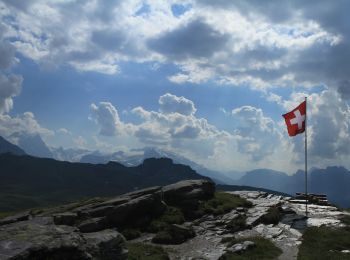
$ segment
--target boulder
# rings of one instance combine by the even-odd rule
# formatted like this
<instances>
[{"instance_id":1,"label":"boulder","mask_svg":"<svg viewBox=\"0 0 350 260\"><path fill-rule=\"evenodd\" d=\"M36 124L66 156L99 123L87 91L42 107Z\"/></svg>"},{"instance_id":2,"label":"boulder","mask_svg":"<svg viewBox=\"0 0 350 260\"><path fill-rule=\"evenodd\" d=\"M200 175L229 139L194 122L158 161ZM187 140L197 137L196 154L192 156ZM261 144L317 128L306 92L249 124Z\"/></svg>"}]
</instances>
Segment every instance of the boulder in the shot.
<instances>
[{"instance_id":1,"label":"boulder","mask_svg":"<svg viewBox=\"0 0 350 260\"><path fill-rule=\"evenodd\" d=\"M164 186L162 190L163 192L164 199L167 204L174 205L178 205L184 202L193 201L204 200L208 200L214 196L215 189L215 185L212 181L206 180L187 180L181 181L170 185Z\"/></svg>"},{"instance_id":2,"label":"boulder","mask_svg":"<svg viewBox=\"0 0 350 260\"><path fill-rule=\"evenodd\" d=\"M100 231L107 228L108 227L107 222L105 217L100 217L98 218L91 218L81 222L78 226L79 230L84 233Z\"/></svg>"},{"instance_id":3,"label":"boulder","mask_svg":"<svg viewBox=\"0 0 350 260\"><path fill-rule=\"evenodd\" d=\"M83 235L86 241L86 248L89 253L94 259L99 260L99 259L104 260L127 259L128 254L128 250L126 249L125 242L125 238L121 234L114 230L108 229L102 231L84 234Z\"/></svg>"},{"instance_id":4,"label":"boulder","mask_svg":"<svg viewBox=\"0 0 350 260\"><path fill-rule=\"evenodd\" d=\"M162 188L163 187L157 186L153 187L138 190L124 194L123 197L137 198L138 197L146 195L151 194L159 193L159 195Z\"/></svg>"},{"instance_id":5,"label":"boulder","mask_svg":"<svg viewBox=\"0 0 350 260\"><path fill-rule=\"evenodd\" d=\"M18 222L0 227L0 260L13 259L27 260L40 259L51 259L55 260L70 259L74 260L109 259L119 259L123 260L127 258L127 252L124 238L121 234L114 230L106 230L99 232L85 234L81 234L77 228L64 225L54 225L52 218L42 217L38 217L31 220Z\"/></svg>"},{"instance_id":6,"label":"boulder","mask_svg":"<svg viewBox=\"0 0 350 260\"><path fill-rule=\"evenodd\" d=\"M66 225L73 226L75 223L78 217L79 216L75 213L71 212L63 212L65 213L61 213L55 214L53 215L54 223L57 225Z\"/></svg>"},{"instance_id":7,"label":"boulder","mask_svg":"<svg viewBox=\"0 0 350 260\"><path fill-rule=\"evenodd\" d=\"M53 225L52 219L43 218L39 218L27 221L23 221L0 227L0 259L81 259L89 259L88 255L83 248L85 242L74 227L60 225L60 226Z\"/></svg>"},{"instance_id":8,"label":"boulder","mask_svg":"<svg viewBox=\"0 0 350 260\"><path fill-rule=\"evenodd\" d=\"M123 204L114 207L112 211L108 213L106 217L109 225L118 227L130 225L131 223L136 226L143 225L147 223L156 217L160 215L165 211L166 207L157 194L147 194L133 199Z\"/></svg>"},{"instance_id":9,"label":"boulder","mask_svg":"<svg viewBox=\"0 0 350 260\"><path fill-rule=\"evenodd\" d=\"M0 219L0 226L20 221L24 221L29 219L30 217L30 213L29 211L25 211L11 216L5 217L7 218Z\"/></svg>"}]
</instances>

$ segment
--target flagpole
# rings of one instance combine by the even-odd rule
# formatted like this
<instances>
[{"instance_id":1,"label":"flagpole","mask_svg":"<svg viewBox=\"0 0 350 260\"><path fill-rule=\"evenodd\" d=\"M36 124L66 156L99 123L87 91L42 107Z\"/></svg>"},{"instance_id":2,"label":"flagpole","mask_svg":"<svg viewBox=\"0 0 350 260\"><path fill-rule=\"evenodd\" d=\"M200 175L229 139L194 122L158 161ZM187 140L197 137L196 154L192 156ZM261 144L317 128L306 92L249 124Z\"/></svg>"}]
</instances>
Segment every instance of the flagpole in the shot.
<instances>
[{"instance_id":1,"label":"flagpole","mask_svg":"<svg viewBox=\"0 0 350 260\"><path fill-rule=\"evenodd\" d=\"M306 218L308 215L308 196L307 181L308 177L307 179L307 97L305 97L305 139L304 137L305 143L305 186L306 204L305 210Z\"/></svg>"}]
</instances>

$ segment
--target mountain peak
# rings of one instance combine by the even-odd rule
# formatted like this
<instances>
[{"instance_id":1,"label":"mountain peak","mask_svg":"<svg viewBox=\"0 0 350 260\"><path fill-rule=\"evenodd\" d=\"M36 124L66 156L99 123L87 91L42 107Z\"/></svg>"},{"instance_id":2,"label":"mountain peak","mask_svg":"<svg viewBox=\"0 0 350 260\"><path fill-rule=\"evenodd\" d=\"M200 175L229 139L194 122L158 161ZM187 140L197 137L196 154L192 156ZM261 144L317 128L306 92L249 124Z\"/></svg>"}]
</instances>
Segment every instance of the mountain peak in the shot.
<instances>
[{"instance_id":1,"label":"mountain peak","mask_svg":"<svg viewBox=\"0 0 350 260\"><path fill-rule=\"evenodd\" d=\"M1 135L0 138L0 154L7 153L11 153L15 155L24 155L26 154L22 149L8 141L4 138Z\"/></svg>"}]
</instances>

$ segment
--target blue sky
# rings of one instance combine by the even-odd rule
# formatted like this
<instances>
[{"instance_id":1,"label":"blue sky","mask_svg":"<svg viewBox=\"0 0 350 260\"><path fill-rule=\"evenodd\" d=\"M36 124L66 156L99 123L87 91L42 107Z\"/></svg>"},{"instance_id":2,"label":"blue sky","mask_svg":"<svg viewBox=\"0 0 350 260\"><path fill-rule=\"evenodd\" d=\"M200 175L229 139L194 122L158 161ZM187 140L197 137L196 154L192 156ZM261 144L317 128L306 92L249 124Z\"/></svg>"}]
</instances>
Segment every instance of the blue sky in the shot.
<instances>
[{"instance_id":1,"label":"blue sky","mask_svg":"<svg viewBox=\"0 0 350 260\"><path fill-rule=\"evenodd\" d=\"M281 115L299 104L307 94L310 101L309 112L310 124L309 128L310 166L317 167L339 164L349 167L350 140L349 77L349 27L345 10L350 6L345 0L335 4L325 1L262 2L253 0L245 1L146 1L138 0L126 1L58 0L12 1L2 0L0 6L0 134L16 143L15 134L39 134L49 147L82 148L108 153L120 150L127 152L135 148L153 146L181 154L212 169L227 170L247 170L261 167L292 172L302 167L302 136L289 139Z\"/></svg>"}]
</instances>

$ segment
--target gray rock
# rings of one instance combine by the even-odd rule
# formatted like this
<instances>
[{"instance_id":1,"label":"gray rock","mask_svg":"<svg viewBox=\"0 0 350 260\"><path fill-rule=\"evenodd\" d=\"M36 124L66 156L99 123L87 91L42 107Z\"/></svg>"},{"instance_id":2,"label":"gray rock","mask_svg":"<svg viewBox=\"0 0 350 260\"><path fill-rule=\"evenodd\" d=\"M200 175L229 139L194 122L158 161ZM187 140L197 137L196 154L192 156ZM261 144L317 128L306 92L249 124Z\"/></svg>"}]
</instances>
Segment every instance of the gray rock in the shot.
<instances>
[{"instance_id":1,"label":"gray rock","mask_svg":"<svg viewBox=\"0 0 350 260\"><path fill-rule=\"evenodd\" d=\"M234 253L240 254L245 251L249 249L254 248L256 246L254 242L250 241L243 241L245 242L235 244L230 248L227 249L227 251Z\"/></svg>"},{"instance_id":2,"label":"gray rock","mask_svg":"<svg viewBox=\"0 0 350 260\"><path fill-rule=\"evenodd\" d=\"M157 186L153 187L152 187L135 191L128 193L124 194L123 196L132 198L136 198L142 196L150 194L154 194L159 192L159 195L162 188L163 187Z\"/></svg>"},{"instance_id":3,"label":"gray rock","mask_svg":"<svg viewBox=\"0 0 350 260\"><path fill-rule=\"evenodd\" d=\"M206 200L212 198L214 194L215 190L215 185L212 181L206 180L185 180L180 182L163 187L163 191L164 199L166 203L173 204L178 204L183 201L194 200Z\"/></svg>"},{"instance_id":4,"label":"gray rock","mask_svg":"<svg viewBox=\"0 0 350 260\"><path fill-rule=\"evenodd\" d=\"M155 217L163 213L166 207L158 195L148 194L143 196L135 198L123 204L117 206L113 208L111 212L107 214L107 220L110 225L118 227L132 223L135 225L146 223Z\"/></svg>"},{"instance_id":5,"label":"gray rock","mask_svg":"<svg viewBox=\"0 0 350 260\"><path fill-rule=\"evenodd\" d=\"M78 227L80 231L84 233L100 231L107 228L108 227L107 222L105 217L100 217L98 218L94 218L88 219L80 223L80 224Z\"/></svg>"},{"instance_id":6,"label":"gray rock","mask_svg":"<svg viewBox=\"0 0 350 260\"><path fill-rule=\"evenodd\" d=\"M121 259L123 260L127 258L127 252L124 238L121 234L114 230L106 230L99 232L85 234L81 234L76 227L61 225L54 225L52 219L46 218L38 218L36 219L14 223L0 227L0 260L11 259L51 259L55 260L70 259L74 260L109 259Z\"/></svg>"},{"instance_id":7,"label":"gray rock","mask_svg":"<svg viewBox=\"0 0 350 260\"><path fill-rule=\"evenodd\" d=\"M24 221L29 219L30 217L30 212L28 211L24 211L26 212L23 212L16 214L15 215L6 217L7 218L0 219L0 226L8 224L13 223L20 221Z\"/></svg>"},{"instance_id":8,"label":"gray rock","mask_svg":"<svg viewBox=\"0 0 350 260\"><path fill-rule=\"evenodd\" d=\"M81 211L79 212L80 216L87 217L94 217L92 218L105 216L107 215L114 210L115 206L110 205L106 205L102 204L103 205L99 207L95 207L90 209L89 208ZM128 200L124 201L127 202Z\"/></svg>"},{"instance_id":9,"label":"gray rock","mask_svg":"<svg viewBox=\"0 0 350 260\"><path fill-rule=\"evenodd\" d=\"M23 221L0 227L0 259L89 259L88 255L83 247L85 242L74 227L66 226L58 226L50 224L45 220L39 220L33 221Z\"/></svg>"},{"instance_id":10,"label":"gray rock","mask_svg":"<svg viewBox=\"0 0 350 260\"><path fill-rule=\"evenodd\" d=\"M54 223L57 225L66 225L73 226L75 223L78 217L77 213L69 212L65 212L63 213L55 214L53 215Z\"/></svg>"},{"instance_id":11,"label":"gray rock","mask_svg":"<svg viewBox=\"0 0 350 260\"><path fill-rule=\"evenodd\" d=\"M245 249L253 248L257 245L252 241L245 241L244 240L243 245Z\"/></svg>"},{"instance_id":12,"label":"gray rock","mask_svg":"<svg viewBox=\"0 0 350 260\"><path fill-rule=\"evenodd\" d=\"M121 234L114 230L107 229L102 231L98 232L82 234L86 241L86 246L87 250L92 257L97 260L104 260L127 259L128 253L125 243L125 238Z\"/></svg>"}]
</instances>

